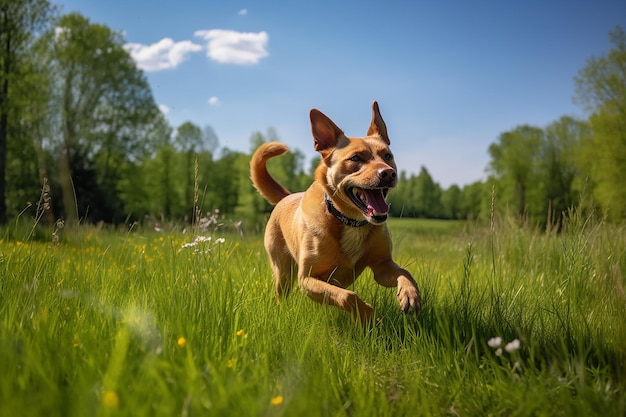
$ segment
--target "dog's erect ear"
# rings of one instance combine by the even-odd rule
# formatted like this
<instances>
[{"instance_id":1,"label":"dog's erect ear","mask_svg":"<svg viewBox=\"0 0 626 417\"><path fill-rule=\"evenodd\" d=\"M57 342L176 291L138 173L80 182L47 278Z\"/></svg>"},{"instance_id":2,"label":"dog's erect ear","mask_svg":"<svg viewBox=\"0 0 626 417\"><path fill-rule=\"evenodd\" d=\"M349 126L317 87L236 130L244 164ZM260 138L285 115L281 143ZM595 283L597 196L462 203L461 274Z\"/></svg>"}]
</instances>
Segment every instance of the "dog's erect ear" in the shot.
<instances>
[{"instance_id":1,"label":"dog's erect ear","mask_svg":"<svg viewBox=\"0 0 626 417\"><path fill-rule=\"evenodd\" d=\"M319 152L324 156L325 152L326 151L337 146L339 137L343 136L343 131L338 127L337 127L333 121L317 109L312 109L310 112L311 127L314 140L314 149Z\"/></svg>"},{"instance_id":2,"label":"dog's erect ear","mask_svg":"<svg viewBox=\"0 0 626 417\"><path fill-rule=\"evenodd\" d=\"M372 118L370 126L367 133L368 136L374 135L378 134L389 146L390 142L388 137L387 130L384 120L382 118L377 101L373 101L372 108Z\"/></svg>"}]
</instances>

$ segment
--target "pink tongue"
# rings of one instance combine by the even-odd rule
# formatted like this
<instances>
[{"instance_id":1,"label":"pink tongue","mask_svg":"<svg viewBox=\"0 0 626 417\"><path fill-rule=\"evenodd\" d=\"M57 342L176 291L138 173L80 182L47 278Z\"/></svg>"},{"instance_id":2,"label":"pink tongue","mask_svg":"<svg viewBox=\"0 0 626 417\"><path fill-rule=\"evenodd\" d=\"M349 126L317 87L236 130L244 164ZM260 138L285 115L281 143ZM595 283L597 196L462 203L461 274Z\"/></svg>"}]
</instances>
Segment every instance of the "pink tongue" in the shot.
<instances>
[{"instance_id":1,"label":"pink tongue","mask_svg":"<svg viewBox=\"0 0 626 417\"><path fill-rule=\"evenodd\" d=\"M372 210L376 211L377 214L385 214L389 211L389 207L385 200L382 190L378 189L368 190L362 189L366 197L368 205L368 210L372 215Z\"/></svg>"}]
</instances>

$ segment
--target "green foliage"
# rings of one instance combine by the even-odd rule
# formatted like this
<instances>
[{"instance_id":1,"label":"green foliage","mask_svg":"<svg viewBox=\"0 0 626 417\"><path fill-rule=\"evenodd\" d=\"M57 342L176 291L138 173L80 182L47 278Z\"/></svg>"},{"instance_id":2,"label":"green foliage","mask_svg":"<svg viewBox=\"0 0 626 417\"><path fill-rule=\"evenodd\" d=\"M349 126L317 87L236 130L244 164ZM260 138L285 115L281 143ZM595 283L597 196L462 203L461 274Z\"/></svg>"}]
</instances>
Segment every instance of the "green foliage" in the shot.
<instances>
[{"instance_id":1,"label":"green foliage","mask_svg":"<svg viewBox=\"0 0 626 417\"><path fill-rule=\"evenodd\" d=\"M584 68L580 70L576 78L577 92L577 99L591 111L590 123L593 135L583 142L582 151L580 158L593 186L594 196L598 203L613 220L626 220L626 157L626 87L626 35L623 28L618 26L610 34L610 39L613 46L609 53L598 58L590 58Z\"/></svg>"},{"instance_id":2,"label":"green foliage","mask_svg":"<svg viewBox=\"0 0 626 417\"><path fill-rule=\"evenodd\" d=\"M536 190L535 184L539 183L537 165L541 149L543 133L541 129L527 125L523 125L500 135L497 142L490 145L489 152L491 159L489 169L499 180L505 201L509 203L518 215L524 216L530 206L535 207L533 198L538 197L533 195Z\"/></svg>"},{"instance_id":3,"label":"green foliage","mask_svg":"<svg viewBox=\"0 0 626 417\"><path fill-rule=\"evenodd\" d=\"M626 182L626 133L626 111L621 114L616 114L603 109L592 115L590 119L591 125L594 135L583 144L583 152L587 152L582 157L585 162L594 185L594 197L610 217L615 220L626 220L626 192L623 187Z\"/></svg>"},{"instance_id":4,"label":"green foliage","mask_svg":"<svg viewBox=\"0 0 626 417\"><path fill-rule=\"evenodd\" d=\"M588 123L564 115L557 121L552 123L545 130L545 137L539 169L542 174L542 179L544 198L540 213L548 215L547 223L560 224L564 214L570 209L579 205L581 195L585 194L585 183L581 175L580 165L577 158L583 141L591 135Z\"/></svg>"},{"instance_id":5,"label":"green foliage","mask_svg":"<svg viewBox=\"0 0 626 417\"><path fill-rule=\"evenodd\" d=\"M37 193L33 184L37 182L37 172L30 164L23 161L34 161L31 137L32 131L30 125L40 90L37 87L41 74L36 71L36 58L32 56L31 51L37 32L47 29L55 12L53 6L46 0L0 0L0 184L0 224L17 215L20 208Z\"/></svg>"},{"instance_id":6,"label":"green foliage","mask_svg":"<svg viewBox=\"0 0 626 417\"><path fill-rule=\"evenodd\" d=\"M393 416L490 415L623 416L626 411L626 312L623 301L626 272L626 233L622 227L568 217L562 234L542 233L515 226L515 221L497 218L491 230L472 223L405 219L391 222L397 262L412 271L424 294L424 310L419 317L401 315L393 290L379 287L366 272L353 289L375 305L380 323L364 330L339 309L317 305L298 291L276 306L270 269L258 234L244 237L219 230L211 234L160 232L142 229L122 232L90 227L62 229L42 243L20 237L0 240L0 340L0 414L25 416L144 415L156 416L187 415L325 415Z\"/></svg>"},{"instance_id":7,"label":"green foliage","mask_svg":"<svg viewBox=\"0 0 626 417\"><path fill-rule=\"evenodd\" d=\"M579 205L580 196L584 194L586 182L582 177L579 157L581 145L590 135L590 129L586 122L565 116L549 125L544 129L525 125L500 135L498 142L491 145L489 151L491 156L490 169L493 175L492 180L500 201L499 207L504 210L510 210L523 220L550 227L560 227L564 216L568 210Z\"/></svg>"},{"instance_id":8,"label":"green foliage","mask_svg":"<svg viewBox=\"0 0 626 417\"><path fill-rule=\"evenodd\" d=\"M190 207L194 207L194 159L197 163L196 153L201 151L203 147L203 133L200 127L190 122L185 122L177 128L175 140L175 144L186 159L182 162L185 172L183 176L182 184L184 191L183 201Z\"/></svg>"},{"instance_id":9,"label":"green foliage","mask_svg":"<svg viewBox=\"0 0 626 417\"><path fill-rule=\"evenodd\" d=\"M401 173L398 183L397 188L390 193L389 200L391 207L390 211L391 215L399 217L405 216L412 217L428 217L432 218L443 217L442 200L441 202L442 191L440 186L433 179L426 168L422 166L420 172L417 176L413 175L407 178L405 173Z\"/></svg>"},{"instance_id":10,"label":"green foliage","mask_svg":"<svg viewBox=\"0 0 626 417\"><path fill-rule=\"evenodd\" d=\"M461 214L458 218L474 220L481 219L488 219L490 216L490 207L488 202L490 201L491 190L488 186L489 182L485 183L477 181L463 187L461 198Z\"/></svg>"},{"instance_id":11,"label":"green foliage","mask_svg":"<svg viewBox=\"0 0 626 417\"><path fill-rule=\"evenodd\" d=\"M224 153L221 158L210 166L205 166L203 170L208 171L207 181L203 183L204 187L210 197L203 205L204 209L208 211L216 208L227 214L232 214L241 203L240 200L243 196L240 191L242 187L250 186L249 175L249 156L239 152L229 152Z\"/></svg>"},{"instance_id":12,"label":"green foliage","mask_svg":"<svg viewBox=\"0 0 626 417\"><path fill-rule=\"evenodd\" d=\"M462 203L461 199L462 197L462 193L461 189L458 185L454 184L447 189L442 192L441 198L441 202L443 211L443 215L447 218L452 219L461 219L462 213Z\"/></svg>"},{"instance_id":13,"label":"green foliage","mask_svg":"<svg viewBox=\"0 0 626 417\"><path fill-rule=\"evenodd\" d=\"M151 91L145 77L125 49L122 35L103 25L91 23L88 19L76 13L61 16L54 30L42 35L37 46L43 65L49 76L47 111L53 114L54 120L43 119L41 123L46 124L48 151L55 153L59 166L58 176L62 193L65 218L72 223L79 216L89 218L89 210L99 210L95 218L110 221L116 220L106 215L120 212L117 187L121 180L119 167L125 163L142 156L149 151L151 133L161 122L162 116L154 102ZM78 192L84 189L93 190L95 195L105 196L97 202L88 197L85 202ZM84 178L75 172L78 166L91 172L83 177L92 180L83 184L78 183Z\"/></svg>"}]
</instances>

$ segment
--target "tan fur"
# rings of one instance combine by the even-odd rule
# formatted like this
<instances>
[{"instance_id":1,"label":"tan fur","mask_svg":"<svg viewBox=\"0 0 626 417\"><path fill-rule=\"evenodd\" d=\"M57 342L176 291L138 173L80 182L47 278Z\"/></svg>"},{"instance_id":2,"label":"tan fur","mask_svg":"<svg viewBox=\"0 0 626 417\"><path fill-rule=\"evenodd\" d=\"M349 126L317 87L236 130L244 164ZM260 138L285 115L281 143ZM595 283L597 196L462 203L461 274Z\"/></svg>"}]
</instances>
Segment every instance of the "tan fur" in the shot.
<instances>
[{"instance_id":1,"label":"tan fur","mask_svg":"<svg viewBox=\"0 0 626 417\"><path fill-rule=\"evenodd\" d=\"M419 312L421 305L420 293L412 275L393 261L391 239L385 223L388 206L380 202L381 198L369 197L370 192L380 196L380 190L393 188L397 181L396 167L390 151L387 130L375 100L372 107L372 118L366 138L348 138L327 116L313 108L310 115L315 148L323 157L314 174L314 182L305 192L292 194L270 176L266 168L266 161L289 150L285 145L276 142L264 143L254 154L250 164L252 181L260 193L270 202L276 205L267 224L264 241L276 282L277 298L288 293L296 275L300 289L315 301L338 306L364 322L371 321L373 314L373 307L359 298L354 292L347 289L368 266L373 272L375 280L384 287L397 287L397 296L402 312ZM330 198L334 207L345 216L356 221L368 220L367 224L357 228L343 223L327 209L325 194ZM366 201L359 206L347 193L352 188L368 191Z\"/></svg>"}]
</instances>

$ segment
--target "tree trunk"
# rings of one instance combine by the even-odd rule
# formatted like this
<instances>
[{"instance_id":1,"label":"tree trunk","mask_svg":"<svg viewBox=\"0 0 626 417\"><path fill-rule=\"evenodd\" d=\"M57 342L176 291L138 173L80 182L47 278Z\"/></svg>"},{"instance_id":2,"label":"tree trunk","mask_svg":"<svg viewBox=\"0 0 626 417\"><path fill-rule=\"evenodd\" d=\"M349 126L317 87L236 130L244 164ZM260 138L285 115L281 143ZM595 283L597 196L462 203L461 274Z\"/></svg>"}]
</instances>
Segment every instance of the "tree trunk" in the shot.
<instances>
[{"instance_id":1,"label":"tree trunk","mask_svg":"<svg viewBox=\"0 0 626 417\"><path fill-rule=\"evenodd\" d=\"M72 87L74 80L74 72L70 70L65 76L65 92L63 98L63 141L59 159L59 173L63 205L65 213L65 220L66 224L72 226L78 224L78 211L77 202L74 185L73 186L70 152L72 145L76 143L77 133L76 116L75 114L76 110L72 109Z\"/></svg>"},{"instance_id":2,"label":"tree trunk","mask_svg":"<svg viewBox=\"0 0 626 417\"><path fill-rule=\"evenodd\" d=\"M69 150L66 146L61 150L61 154L59 160L59 170L63 204L65 212L65 221L67 225L77 225L78 217L76 197L72 179L69 154Z\"/></svg>"}]
</instances>

